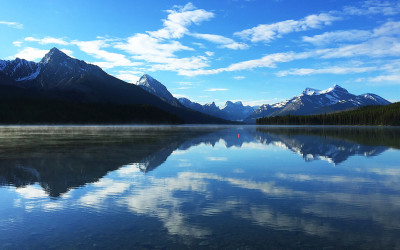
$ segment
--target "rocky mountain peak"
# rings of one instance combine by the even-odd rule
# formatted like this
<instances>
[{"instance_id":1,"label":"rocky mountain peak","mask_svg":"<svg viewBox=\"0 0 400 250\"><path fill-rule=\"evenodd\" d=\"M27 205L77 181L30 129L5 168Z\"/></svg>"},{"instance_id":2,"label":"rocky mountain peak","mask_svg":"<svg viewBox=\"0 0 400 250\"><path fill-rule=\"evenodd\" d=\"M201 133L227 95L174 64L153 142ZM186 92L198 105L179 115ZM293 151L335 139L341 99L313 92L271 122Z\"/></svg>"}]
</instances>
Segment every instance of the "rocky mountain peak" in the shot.
<instances>
[{"instance_id":1,"label":"rocky mountain peak","mask_svg":"<svg viewBox=\"0 0 400 250\"><path fill-rule=\"evenodd\" d=\"M40 63L44 64L45 63L49 63L55 61L63 61L73 59L67 55L63 52L55 47L54 47L41 59Z\"/></svg>"},{"instance_id":2,"label":"rocky mountain peak","mask_svg":"<svg viewBox=\"0 0 400 250\"><path fill-rule=\"evenodd\" d=\"M209 102L211 103L206 103L205 106L216 107L216 106L215 102Z\"/></svg>"},{"instance_id":3,"label":"rocky mountain peak","mask_svg":"<svg viewBox=\"0 0 400 250\"><path fill-rule=\"evenodd\" d=\"M148 92L152 94L157 96L164 101L174 106L181 106L181 105L178 100L174 97L173 96L164 85L154 78L147 74L144 74L139 80L136 84L137 85Z\"/></svg>"}]
</instances>

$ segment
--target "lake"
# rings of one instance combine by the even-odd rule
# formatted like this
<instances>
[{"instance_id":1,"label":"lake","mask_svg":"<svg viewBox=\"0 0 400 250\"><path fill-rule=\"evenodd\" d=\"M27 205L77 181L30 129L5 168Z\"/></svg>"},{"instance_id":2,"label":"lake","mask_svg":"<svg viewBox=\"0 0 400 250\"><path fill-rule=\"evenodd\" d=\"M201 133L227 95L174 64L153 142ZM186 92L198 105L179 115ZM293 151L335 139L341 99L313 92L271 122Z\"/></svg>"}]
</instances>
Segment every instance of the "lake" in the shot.
<instances>
[{"instance_id":1,"label":"lake","mask_svg":"<svg viewBox=\"0 0 400 250\"><path fill-rule=\"evenodd\" d=\"M0 249L132 249L185 249L189 248L222 249L400 249L400 128L370 127L284 127L262 126L82 126L46 126L8 127L0 127Z\"/></svg>"}]
</instances>

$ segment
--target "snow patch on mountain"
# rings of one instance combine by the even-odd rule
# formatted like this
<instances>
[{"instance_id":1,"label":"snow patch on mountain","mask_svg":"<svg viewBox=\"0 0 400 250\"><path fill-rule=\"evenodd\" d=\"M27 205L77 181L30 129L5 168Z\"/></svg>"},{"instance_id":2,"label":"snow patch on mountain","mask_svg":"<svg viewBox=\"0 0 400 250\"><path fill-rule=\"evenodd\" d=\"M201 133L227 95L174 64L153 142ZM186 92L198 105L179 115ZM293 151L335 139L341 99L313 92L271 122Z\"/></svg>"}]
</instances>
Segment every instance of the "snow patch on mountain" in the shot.
<instances>
[{"instance_id":1,"label":"snow patch on mountain","mask_svg":"<svg viewBox=\"0 0 400 250\"><path fill-rule=\"evenodd\" d=\"M320 92L321 91L316 89L310 88L306 88L303 92L303 94L308 95L313 95Z\"/></svg>"},{"instance_id":2,"label":"snow patch on mountain","mask_svg":"<svg viewBox=\"0 0 400 250\"><path fill-rule=\"evenodd\" d=\"M16 81L20 81L31 80L36 79L36 78L39 74L41 70L41 69L40 65L39 65L36 70L37 71L35 71L31 74L24 77L17 78Z\"/></svg>"}]
</instances>

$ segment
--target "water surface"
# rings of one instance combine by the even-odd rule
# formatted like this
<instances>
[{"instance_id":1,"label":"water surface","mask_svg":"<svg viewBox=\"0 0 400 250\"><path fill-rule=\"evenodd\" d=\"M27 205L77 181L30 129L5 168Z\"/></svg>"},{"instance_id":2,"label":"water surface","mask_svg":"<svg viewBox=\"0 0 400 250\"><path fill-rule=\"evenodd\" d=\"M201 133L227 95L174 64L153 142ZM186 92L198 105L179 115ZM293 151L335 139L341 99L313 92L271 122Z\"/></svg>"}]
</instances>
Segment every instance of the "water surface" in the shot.
<instances>
[{"instance_id":1,"label":"water surface","mask_svg":"<svg viewBox=\"0 0 400 250\"><path fill-rule=\"evenodd\" d=\"M123 126L115 127L0 127L0 249L37 249L50 248L85 249L104 248L113 249L140 248L163 249L197 248L258 249L262 248L279 249L338 249L400 249L400 129L369 127L324 127L217 126L137 127Z\"/></svg>"}]
</instances>

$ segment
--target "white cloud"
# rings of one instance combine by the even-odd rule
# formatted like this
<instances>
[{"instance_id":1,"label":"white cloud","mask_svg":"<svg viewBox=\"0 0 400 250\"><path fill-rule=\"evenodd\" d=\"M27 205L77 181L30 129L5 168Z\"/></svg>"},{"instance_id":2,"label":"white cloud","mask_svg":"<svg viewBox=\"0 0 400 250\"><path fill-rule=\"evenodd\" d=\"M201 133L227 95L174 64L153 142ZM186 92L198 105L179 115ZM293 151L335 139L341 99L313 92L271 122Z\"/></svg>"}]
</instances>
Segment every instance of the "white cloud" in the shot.
<instances>
[{"instance_id":1,"label":"white cloud","mask_svg":"<svg viewBox=\"0 0 400 250\"><path fill-rule=\"evenodd\" d=\"M111 46L107 44L107 40L95 40L91 41L73 41L70 43L77 45L79 49L88 54L98 59L106 60L106 62L95 62L95 64L103 68L111 68L119 66L137 66L142 64L139 62L133 62L124 56L126 55L115 53L109 52L103 49L104 48Z\"/></svg>"},{"instance_id":2,"label":"white cloud","mask_svg":"<svg viewBox=\"0 0 400 250\"><path fill-rule=\"evenodd\" d=\"M233 78L237 80L241 80L247 78L244 76L234 76Z\"/></svg>"},{"instance_id":3,"label":"white cloud","mask_svg":"<svg viewBox=\"0 0 400 250\"><path fill-rule=\"evenodd\" d=\"M371 34L371 32L362 30L344 30L342 31L326 32L322 34L313 36L312 37L306 36L303 37L303 41L317 45L334 44L340 42L345 42L364 41L370 38Z\"/></svg>"},{"instance_id":4,"label":"white cloud","mask_svg":"<svg viewBox=\"0 0 400 250\"><path fill-rule=\"evenodd\" d=\"M400 42L399 38L391 37L379 37L381 38L371 39L365 42L357 44L346 45L336 48L323 49L315 51L315 53L323 58L329 59L330 58L336 58L353 57L362 56L375 57L396 56L400 56Z\"/></svg>"},{"instance_id":5,"label":"white cloud","mask_svg":"<svg viewBox=\"0 0 400 250\"><path fill-rule=\"evenodd\" d=\"M192 44L198 46L200 48L201 48L205 49L206 47L205 48L204 44L196 42L192 42Z\"/></svg>"},{"instance_id":6,"label":"white cloud","mask_svg":"<svg viewBox=\"0 0 400 250\"><path fill-rule=\"evenodd\" d=\"M220 88L211 88L206 90L204 90L209 92L222 91L227 91L230 89Z\"/></svg>"},{"instance_id":7,"label":"white cloud","mask_svg":"<svg viewBox=\"0 0 400 250\"><path fill-rule=\"evenodd\" d=\"M34 42L38 42L40 44L54 44L65 45L69 45L69 42L65 41L64 39L60 38L47 37L39 39L40 38L29 37L27 37L23 40L25 41Z\"/></svg>"},{"instance_id":8,"label":"white cloud","mask_svg":"<svg viewBox=\"0 0 400 250\"><path fill-rule=\"evenodd\" d=\"M184 86L191 86L194 84L191 82L178 82L179 85Z\"/></svg>"},{"instance_id":9,"label":"white cloud","mask_svg":"<svg viewBox=\"0 0 400 250\"><path fill-rule=\"evenodd\" d=\"M178 58L165 58L163 59L163 63L157 64L153 64L151 67L150 71L165 70L172 71L193 70L199 69L202 68L209 66L207 58L202 56L192 56L194 57Z\"/></svg>"},{"instance_id":10,"label":"white cloud","mask_svg":"<svg viewBox=\"0 0 400 250\"><path fill-rule=\"evenodd\" d=\"M286 34L293 32L305 31L311 29L318 29L324 26L331 25L331 23L342 18L328 13L322 13L317 15L310 15L300 20L287 20L271 24L261 24L255 27L238 32L233 34L236 35L244 39L249 40L252 42L269 42Z\"/></svg>"},{"instance_id":11,"label":"white cloud","mask_svg":"<svg viewBox=\"0 0 400 250\"><path fill-rule=\"evenodd\" d=\"M50 51L48 50L42 50L37 48L29 47L25 47L13 56L8 57L7 59L12 60L16 58L19 58L24 59L30 61L34 61L40 59L41 59ZM72 56L73 52L73 51L64 48L60 50L69 56Z\"/></svg>"},{"instance_id":12,"label":"white cloud","mask_svg":"<svg viewBox=\"0 0 400 250\"><path fill-rule=\"evenodd\" d=\"M190 70L182 70L178 72L178 74L187 76L206 75L216 74L224 72L230 72L234 71L247 70L257 68L272 68L276 67L276 64L280 62L288 62L294 60L307 58L311 56L311 53L300 53L288 52L286 53L278 53L267 55L259 59L250 60L232 64L225 68L211 69L206 70L202 69L189 71Z\"/></svg>"},{"instance_id":13,"label":"white cloud","mask_svg":"<svg viewBox=\"0 0 400 250\"><path fill-rule=\"evenodd\" d=\"M304 53L299 53L297 54L292 52L289 52L285 53L278 53L267 55L259 59L245 61L233 64L226 68L226 71L235 71L240 70L257 68L264 67L268 67L272 68L276 66L276 63L281 62L286 62L307 57L309 56Z\"/></svg>"},{"instance_id":14,"label":"white cloud","mask_svg":"<svg viewBox=\"0 0 400 250\"><path fill-rule=\"evenodd\" d=\"M15 41L14 40L13 45L17 47L21 47L21 46L23 42L21 41Z\"/></svg>"},{"instance_id":15,"label":"white cloud","mask_svg":"<svg viewBox=\"0 0 400 250\"><path fill-rule=\"evenodd\" d=\"M395 74L393 75L381 75L374 77L368 78L364 78L357 80L360 81L378 82L383 82L387 81L392 82L398 82L396 83L400 84L400 74Z\"/></svg>"},{"instance_id":16,"label":"white cloud","mask_svg":"<svg viewBox=\"0 0 400 250\"><path fill-rule=\"evenodd\" d=\"M125 43L118 43L114 46L117 48L125 51L131 54L133 54L136 59L141 59L146 60L150 62L164 62L165 58L174 57L174 53L179 51L186 50L194 50L191 48L183 45L177 41L166 42L166 43L159 39L157 39L146 34L139 34L129 37Z\"/></svg>"},{"instance_id":17,"label":"white cloud","mask_svg":"<svg viewBox=\"0 0 400 250\"><path fill-rule=\"evenodd\" d=\"M128 38L123 42L114 43L114 48L120 49L132 55L132 58L149 63L149 71L165 70L169 71L194 70L200 69L208 66L208 57L213 56L213 52L207 51L205 56L201 56L203 55L177 58L176 53L182 51L195 51L194 49L184 45L178 41L170 39L180 38L189 32L188 27L193 24L198 24L215 16L213 13L201 9L197 9L193 4L189 3L184 6L174 6L172 10L167 10L168 15L167 19L163 20L163 24L164 28L156 31L148 31L147 34L138 33Z\"/></svg>"},{"instance_id":18,"label":"white cloud","mask_svg":"<svg viewBox=\"0 0 400 250\"><path fill-rule=\"evenodd\" d=\"M151 63L150 71L163 70L175 71L184 70L189 70L198 69L209 66L208 63L208 58L204 56L197 56L177 58L175 52L187 50L192 51L193 49L183 45L180 42L176 41L163 42L163 41L150 36L146 34L137 34L127 39L126 43L117 43L114 47L125 51L133 55L131 57L137 60L142 60L148 63Z\"/></svg>"},{"instance_id":19,"label":"white cloud","mask_svg":"<svg viewBox=\"0 0 400 250\"><path fill-rule=\"evenodd\" d=\"M292 69L283 71L279 71L276 75L280 77L291 75L298 75L302 76L306 75L325 74L343 74L358 73L362 73L379 70L378 69L377 67L332 67L328 68L324 68L316 69L308 68Z\"/></svg>"},{"instance_id":20,"label":"white cloud","mask_svg":"<svg viewBox=\"0 0 400 250\"><path fill-rule=\"evenodd\" d=\"M49 50L43 50L31 47L26 47L20 51L15 55L12 58L12 59L17 58L26 59L24 60L32 61L43 58L48 51Z\"/></svg>"},{"instance_id":21,"label":"white cloud","mask_svg":"<svg viewBox=\"0 0 400 250\"><path fill-rule=\"evenodd\" d=\"M189 70L180 70L177 74L188 76L206 75L217 74L224 72L228 72L244 70L249 70L257 68L275 68L277 63L289 62L295 60L305 59L314 57L315 58L322 59L360 57L375 57L400 56L400 38L387 36L379 37L378 34L384 33L383 30L391 30L386 27L397 27L397 23L391 21L389 24L385 24L375 30L372 34L372 38L361 43L355 44L347 44L334 48L318 49L306 52L297 53L293 52L277 53L267 55L259 59L245 61L232 64L225 68ZM288 71L282 71L279 73L281 76L291 74L303 75L329 73L339 74L352 73L360 73L375 70L373 67L331 67L333 68L321 69L296 69Z\"/></svg>"},{"instance_id":22,"label":"white cloud","mask_svg":"<svg viewBox=\"0 0 400 250\"><path fill-rule=\"evenodd\" d=\"M312 29L319 29L325 26L331 25L335 21L341 20L346 17L353 15L375 15L380 14L389 16L400 13L400 1L390 1L366 0L361 7L349 6L344 7L342 11L333 11L325 13L315 14L307 16L300 20L287 20L270 24L261 24L255 27L234 33L236 35L244 39L254 42L269 42L277 38L283 37L282 35L294 32L304 31Z\"/></svg>"},{"instance_id":23,"label":"white cloud","mask_svg":"<svg viewBox=\"0 0 400 250\"><path fill-rule=\"evenodd\" d=\"M365 41L374 38L392 36L397 36L400 32L400 22L389 21L378 27L370 31L366 30L343 30L330 32L326 32L322 34L310 37L306 36L303 37L303 41L311 43L318 45L335 44L339 42L354 42Z\"/></svg>"},{"instance_id":24,"label":"white cloud","mask_svg":"<svg viewBox=\"0 0 400 250\"><path fill-rule=\"evenodd\" d=\"M73 51L68 49L63 48L59 50L63 52L66 54L71 57L72 57Z\"/></svg>"},{"instance_id":25,"label":"white cloud","mask_svg":"<svg viewBox=\"0 0 400 250\"><path fill-rule=\"evenodd\" d=\"M374 37L387 36L393 36L391 35L397 36L400 32L400 22L390 21L389 21L379 27L374 29L373 31L373 35Z\"/></svg>"},{"instance_id":26,"label":"white cloud","mask_svg":"<svg viewBox=\"0 0 400 250\"><path fill-rule=\"evenodd\" d=\"M23 29L23 24L17 23L19 22L14 22L0 21L0 25L3 24L3 25L7 25L9 27L19 29Z\"/></svg>"},{"instance_id":27,"label":"white cloud","mask_svg":"<svg viewBox=\"0 0 400 250\"><path fill-rule=\"evenodd\" d=\"M207 34L191 33L190 35L196 38L203 39L220 45L221 48L227 48L235 50L240 49L247 49L249 46L247 44L235 42L234 40L220 35L211 34Z\"/></svg>"},{"instance_id":28,"label":"white cloud","mask_svg":"<svg viewBox=\"0 0 400 250\"><path fill-rule=\"evenodd\" d=\"M184 34L188 33L187 27L193 24L197 25L203 21L211 19L214 15L213 13L202 9L198 9L191 3L189 3L184 6L173 6L176 8L171 10L166 10L169 14L167 18L163 20L164 28L156 31L148 32L152 37L168 39L173 38L181 38Z\"/></svg>"},{"instance_id":29,"label":"white cloud","mask_svg":"<svg viewBox=\"0 0 400 250\"><path fill-rule=\"evenodd\" d=\"M226 161L229 160L225 157L207 157L206 159L210 161Z\"/></svg>"},{"instance_id":30,"label":"white cloud","mask_svg":"<svg viewBox=\"0 0 400 250\"><path fill-rule=\"evenodd\" d=\"M372 15L381 14L387 16L395 15L399 13L400 13L400 1L395 1L397 0L391 1L369 0L365 1L361 7L347 6L343 9L343 14L348 15Z\"/></svg>"},{"instance_id":31,"label":"white cloud","mask_svg":"<svg viewBox=\"0 0 400 250\"><path fill-rule=\"evenodd\" d=\"M136 83L144 73L140 71L119 71L116 77L127 82L132 83Z\"/></svg>"}]
</instances>

